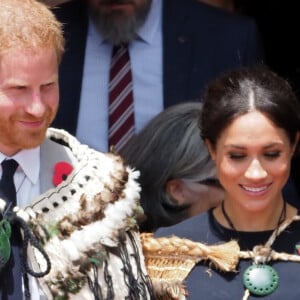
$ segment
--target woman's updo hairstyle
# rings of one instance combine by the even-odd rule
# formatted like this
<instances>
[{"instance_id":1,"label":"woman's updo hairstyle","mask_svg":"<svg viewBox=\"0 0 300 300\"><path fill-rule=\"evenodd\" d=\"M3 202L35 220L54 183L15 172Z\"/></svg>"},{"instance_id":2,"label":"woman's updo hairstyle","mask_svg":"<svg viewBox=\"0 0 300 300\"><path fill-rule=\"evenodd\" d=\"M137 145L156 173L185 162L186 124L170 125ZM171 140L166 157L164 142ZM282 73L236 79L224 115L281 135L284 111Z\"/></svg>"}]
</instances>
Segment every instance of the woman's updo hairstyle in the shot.
<instances>
[{"instance_id":1,"label":"woman's updo hairstyle","mask_svg":"<svg viewBox=\"0 0 300 300\"><path fill-rule=\"evenodd\" d=\"M214 80L207 86L203 99L203 107L201 117L199 120L199 125L201 133L203 139L208 139L214 148L223 130L237 117L245 114L253 110L261 112L273 122L276 126L285 130L292 145L295 141L296 135L300 128L300 108L298 100L289 83L284 79L280 77L265 66L261 65L254 67L247 67L234 70Z\"/></svg>"}]
</instances>

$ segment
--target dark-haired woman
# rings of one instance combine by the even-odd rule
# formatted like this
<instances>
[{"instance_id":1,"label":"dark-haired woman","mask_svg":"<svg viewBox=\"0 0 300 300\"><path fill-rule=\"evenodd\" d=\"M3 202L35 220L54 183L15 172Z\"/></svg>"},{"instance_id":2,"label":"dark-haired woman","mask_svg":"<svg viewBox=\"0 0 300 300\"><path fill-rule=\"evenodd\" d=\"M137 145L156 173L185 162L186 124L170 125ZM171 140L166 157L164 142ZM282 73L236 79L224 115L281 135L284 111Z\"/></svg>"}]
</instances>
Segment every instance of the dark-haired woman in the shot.
<instances>
[{"instance_id":1,"label":"dark-haired woman","mask_svg":"<svg viewBox=\"0 0 300 300\"><path fill-rule=\"evenodd\" d=\"M187 278L188 299L199 300L204 294L206 300L268 299L300 299L300 257L297 252L300 247L300 223L297 210L284 199L282 191L289 177L292 157L297 150L300 125L300 111L299 104L289 84L283 79L264 67L233 71L213 81L208 87L205 95L200 125L202 135L208 146L212 158L216 164L218 177L225 191L224 201L214 209L174 226L159 230L155 236L165 236L174 235L210 244L232 240L237 240L241 250L238 255L240 259L235 272L220 272L204 262L197 264Z\"/></svg>"}]
</instances>

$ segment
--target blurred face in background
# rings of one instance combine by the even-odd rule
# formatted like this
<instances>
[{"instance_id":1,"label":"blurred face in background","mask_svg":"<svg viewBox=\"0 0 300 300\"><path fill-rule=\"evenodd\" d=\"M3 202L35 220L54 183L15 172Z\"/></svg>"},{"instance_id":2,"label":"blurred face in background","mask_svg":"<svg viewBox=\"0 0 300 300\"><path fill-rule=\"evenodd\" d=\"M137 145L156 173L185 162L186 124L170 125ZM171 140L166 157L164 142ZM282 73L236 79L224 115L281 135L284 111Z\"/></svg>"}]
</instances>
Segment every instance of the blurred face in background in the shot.
<instances>
[{"instance_id":1,"label":"blurred face in background","mask_svg":"<svg viewBox=\"0 0 300 300\"><path fill-rule=\"evenodd\" d=\"M90 13L98 31L100 32L104 39L108 40L111 44L116 45L124 43L128 43L137 36L137 30L144 24L151 6L152 0L87 0L90 8Z\"/></svg>"},{"instance_id":2,"label":"blurred face in background","mask_svg":"<svg viewBox=\"0 0 300 300\"><path fill-rule=\"evenodd\" d=\"M172 179L167 182L167 192L172 200L179 205L188 205L187 211L188 217L191 217L215 207L220 204L224 197L224 193L223 189L219 183L216 176L216 170L217 169L213 168L207 178L199 182L187 179Z\"/></svg>"}]
</instances>

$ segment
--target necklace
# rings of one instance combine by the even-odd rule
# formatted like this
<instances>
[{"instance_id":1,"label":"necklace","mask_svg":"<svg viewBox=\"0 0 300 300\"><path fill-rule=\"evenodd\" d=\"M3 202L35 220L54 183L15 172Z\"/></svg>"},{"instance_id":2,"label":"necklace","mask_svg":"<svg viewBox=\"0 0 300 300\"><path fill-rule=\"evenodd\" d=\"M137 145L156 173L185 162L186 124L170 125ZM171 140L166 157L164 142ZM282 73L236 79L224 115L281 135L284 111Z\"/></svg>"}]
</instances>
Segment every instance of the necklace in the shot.
<instances>
[{"instance_id":1,"label":"necklace","mask_svg":"<svg viewBox=\"0 0 300 300\"><path fill-rule=\"evenodd\" d=\"M269 260L268 259L271 254L272 250L270 247L265 254L264 262L254 261L252 265L246 269L243 275L243 282L246 289L254 295L259 296L265 296L270 294L274 292L278 286L279 282L279 278L278 274L274 268L264 263ZM279 228L282 223L286 217L286 202L284 201L282 209L275 229L273 234L278 235ZM237 232L236 228L235 228L233 223L227 213L224 206L224 200L221 205L222 213L230 227L232 229ZM260 246L255 246L253 250L255 252L256 248Z\"/></svg>"},{"instance_id":2,"label":"necklace","mask_svg":"<svg viewBox=\"0 0 300 300\"><path fill-rule=\"evenodd\" d=\"M231 229L235 231L237 231L237 230L233 224L233 223L227 213L225 209L224 202L225 201L222 201L221 206L222 213ZM282 209L278 220L277 225L275 230L278 231L278 229L282 222L285 220L286 216L286 210L287 204L286 206L286 201L284 201Z\"/></svg>"}]
</instances>

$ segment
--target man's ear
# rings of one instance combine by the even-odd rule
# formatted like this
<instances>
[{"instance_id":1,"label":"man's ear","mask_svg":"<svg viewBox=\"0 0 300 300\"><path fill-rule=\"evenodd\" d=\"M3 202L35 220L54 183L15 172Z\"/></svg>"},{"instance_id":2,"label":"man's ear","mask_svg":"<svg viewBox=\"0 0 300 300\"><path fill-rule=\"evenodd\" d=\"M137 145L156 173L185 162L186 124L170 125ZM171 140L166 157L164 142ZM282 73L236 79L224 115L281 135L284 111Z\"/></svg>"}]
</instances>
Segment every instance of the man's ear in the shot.
<instances>
[{"instance_id":1,"label":"man's ear","mask_svg":"<svg viewBox=\"0 0 300 300\"><path fill-rule=\"evenodd\" d=\"M184 189L185 189L184 183L179 179L170 179L172 180L168 180L166 184L166 191L169 196L177 205L181 205L185 203Z\"/></svg>"},{"instance_id":2,"label":"man's ear","mask_svg":"<svg viewBox=\"0 0 300 300\"><path fill-rule=\"evenodd\" d=\"M212 160L215 160L215 156L216 156L214 148L211 142L209 141L211 140L205 139L205 142L207 146L209 152Z\"/></svg>"}]
</instances>

